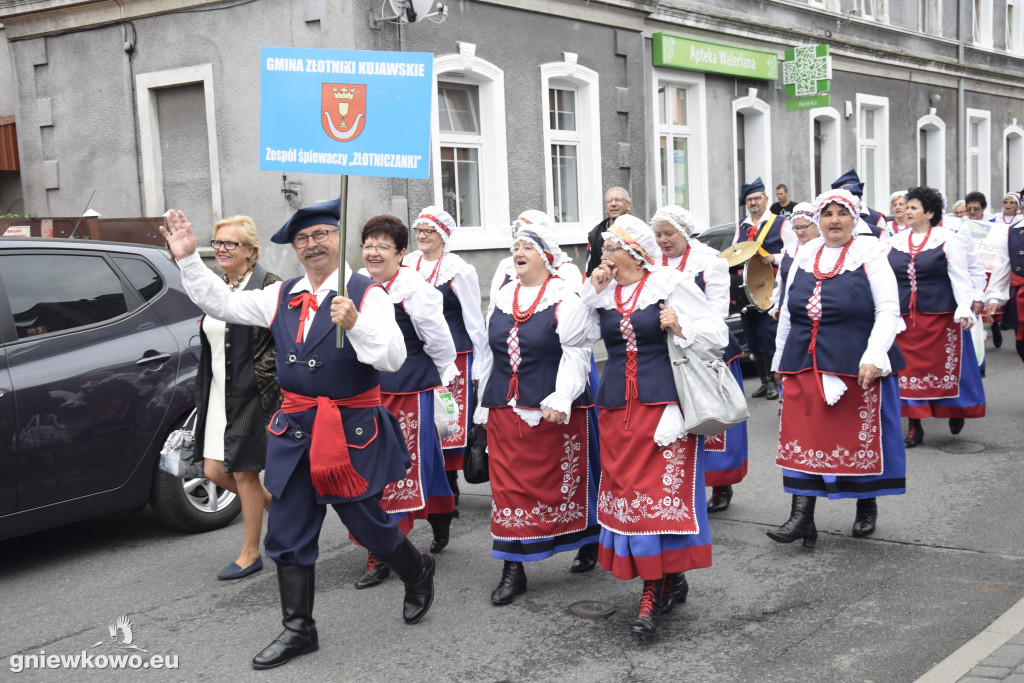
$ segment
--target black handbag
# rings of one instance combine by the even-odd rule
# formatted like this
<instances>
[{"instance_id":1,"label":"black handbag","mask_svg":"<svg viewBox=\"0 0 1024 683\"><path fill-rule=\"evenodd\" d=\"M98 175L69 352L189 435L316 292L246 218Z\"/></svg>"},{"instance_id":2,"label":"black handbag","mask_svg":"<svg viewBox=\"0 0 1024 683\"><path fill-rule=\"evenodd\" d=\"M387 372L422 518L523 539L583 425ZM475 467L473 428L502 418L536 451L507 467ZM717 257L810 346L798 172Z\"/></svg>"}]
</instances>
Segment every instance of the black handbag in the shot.
<instances>
[{"instance_id":1,"label":"black handbag","mask_svg":"<svg viewBox=\"0 0 1024 683\"><path fill-rule=\"evenodd\" d=\"M464 460L463 475L468 484L481 484L489 481L489 458L487 450L487 431L482 425L473 425L467 436L467 445Z\"/></svg>"}]
</instances>

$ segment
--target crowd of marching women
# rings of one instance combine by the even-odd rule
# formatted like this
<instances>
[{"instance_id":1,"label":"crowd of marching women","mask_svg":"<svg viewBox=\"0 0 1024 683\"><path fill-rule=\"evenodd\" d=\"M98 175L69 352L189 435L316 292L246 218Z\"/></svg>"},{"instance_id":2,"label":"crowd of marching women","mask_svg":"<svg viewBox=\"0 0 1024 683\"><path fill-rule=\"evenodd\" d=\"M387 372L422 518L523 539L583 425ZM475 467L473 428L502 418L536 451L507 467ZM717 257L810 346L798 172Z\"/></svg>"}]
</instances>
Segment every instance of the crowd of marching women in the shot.
<instances>
[{"instance_id":1,"label":"crowd of marching women","mask_svg":"<svg viewBox=\"0 0 1024 683\"><path fill-rule=\"evenodd\" d=\"M318 474L329 445L322 436L309 452L312 485L293 495L268 467L271 531L285 612L285 632L257 657L256 668L275 666L317 647L311 611L313 547L302 529L273 513L287 501L334 502L355 541L367 547L368 561L355 587L374 587L394 572L406 583L405 621L417 622L431 605L434 565L405 538L417 520L428 520L433 532L431 554L445 550L458 509L458 476L468 450L486 448L491 491L492 556L501 562L491 602L505 606L527 591L526 564L574 550L573 574L600 567L622 580L642 579L633 633L654 634L658 618L688 598L687 572L712 565L708 514L726 510L747 470L747 430L742 421L716 434L689 430L672 358L691 346L714 349L717 367L742 390L741 357L753 361L761 382L750 398L782 401L776 461L792 503L790 519L766 533L775 542L816 545L815 504L819 498L857 500L852 536L872 535L879 516L878 497L906 493L906 450L924 442L924 418L943 418L955 436L968 418L984 417L982 313L1011 325L1024 318L1024 228L1017 194L1004 197L1003 212L982 226L990 263L983 265L976 246L979 220L945 216L946 198L936 189L921 186L892 194L891 221L862 205L862 184L851 170L811 203L788 203L778 215L767 209L767 192L760 179L742 186L739 202L747 210L730 247L720 254L695 238L700 228L683 206L661 206L649 224L629 214L629 193L617 187L607 193L608 217L590 235L585 277L561 248L554 222L540 210L524 211L512 225L510 253L491 279L486 315L476 269L449 249L457 223L440 207L425 207L412 224L418 249L409 253L410 229L396 216L376 216L361 229L363 268L343 296L330 289L329 263L316 261L336 249L337 202L299 211L275 241L291 242L330 303L330 320L352 331L355 349L331 362L365 369L368 384L352 388L353 397L308 398L290 389L270 433L305 439L312 426L285 423L285 417L318 407L386 409L396 437L392 445L407 452L403 477L395 468L365 476L362 450L377 438L357 426L345 445L353 453ZM280 294L273 291L207 307L231 320L276 328L272 310L302 308L299 330L276 334L279 345L321 325L309 293ZM740 265L769 286L742 311L745 352L725 323L735 296L731 268ZM385 299L393 305L395 327L382 319L373 335L358 324L361 315L379 316ZM173 247L179 259L192 259L190 229L182 215ZM599 379L592 348L600 339L608 356ZM235 579L260 569L243 562L229 567ZM362 360L376 346L388 348L385 359ZM212 290L194 296L206 302L229 298ZM1024 328L1016 323L1017 348L1024 359ZM967 214L977 213L978 197L965 196ZM296 350L277 374L288 377Z\"/></svg>"}]
</instances>

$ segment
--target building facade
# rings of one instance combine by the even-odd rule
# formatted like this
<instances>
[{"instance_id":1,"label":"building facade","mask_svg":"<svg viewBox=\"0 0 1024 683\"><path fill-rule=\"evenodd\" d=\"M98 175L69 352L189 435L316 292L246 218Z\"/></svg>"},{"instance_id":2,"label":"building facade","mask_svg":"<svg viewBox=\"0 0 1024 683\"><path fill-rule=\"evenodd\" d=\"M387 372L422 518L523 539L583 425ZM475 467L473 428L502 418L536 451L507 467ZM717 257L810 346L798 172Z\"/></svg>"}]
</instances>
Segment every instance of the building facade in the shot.
<instances>
[{"instance_id":1,"label":"building facade","mask_svg":"<svg viewBox=\"0 0 1024 683\"><path fill-rule=\"evenodd\" d=\"M442 205L460 222L453 247L477 265L484 283L508 247L510 222L524 209L542 208L557 220L561 237L579 260L587 231L603 217L603 190L618 184L630 190L635 215L648 219L660 204L681 203L706 227L739 220L738 186L760 175L769 189L784 182L795 200L807 200L849 168L858 168L869 204L885 213L891 191L925 183L942 189L953 199L979 189L996 205L1004 192L1024 187L1024 40L1024 4L1019 0L734 0L723 1L460 0L413 24L389 21L391 2L304 0L93 0L0 0L0 120L15 120L20 169L0 171L0 207L52 216L79 215L87 204L107 217L154 216L173 206L185 210L206 240L214 220L237 213L252 215L266 239L297 206L338 195L339 176L259 171L260 47L264 46L431 52L436 86L432 117L432 172L427 180L352 177L348 225L357 227L378 212L412 219L424 205ZM828 105L789 111L778 64L787 49L828 44L832 68ZM298 267L284 249L264 250L267 267L287 275Z\"/></svg>"}]
</instances>

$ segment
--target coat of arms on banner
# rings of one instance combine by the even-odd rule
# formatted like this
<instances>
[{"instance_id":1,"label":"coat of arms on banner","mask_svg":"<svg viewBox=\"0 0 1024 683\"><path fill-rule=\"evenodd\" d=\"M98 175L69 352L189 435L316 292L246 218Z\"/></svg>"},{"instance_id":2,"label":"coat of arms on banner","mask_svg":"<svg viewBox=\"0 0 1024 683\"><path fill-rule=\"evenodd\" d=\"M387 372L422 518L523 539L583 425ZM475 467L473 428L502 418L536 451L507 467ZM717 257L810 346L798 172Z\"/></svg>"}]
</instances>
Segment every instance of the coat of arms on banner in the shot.
<instances>
[{"instance_id":1,"label":"coat of arms on banner","mask_svg":"<svg viewBox=\"0 0 1024 683\"><path fill-rule=\"evenodd\" d=\"M342 142L353 140L363 131L366 119L366 85L322 83L322 93L323 129L332 139Z\"/></svg>"}]
</instances>

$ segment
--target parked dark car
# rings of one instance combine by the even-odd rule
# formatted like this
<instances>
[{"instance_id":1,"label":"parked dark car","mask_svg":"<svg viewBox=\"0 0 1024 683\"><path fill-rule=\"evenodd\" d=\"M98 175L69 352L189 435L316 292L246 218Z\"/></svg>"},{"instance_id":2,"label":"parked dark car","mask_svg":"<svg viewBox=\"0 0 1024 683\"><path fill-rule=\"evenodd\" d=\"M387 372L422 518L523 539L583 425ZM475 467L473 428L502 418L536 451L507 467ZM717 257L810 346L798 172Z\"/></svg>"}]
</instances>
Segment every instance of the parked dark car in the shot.
<instances>
[{"instance_id":1,"label":"parked dark car","mask_svg":"<svg viewBox=\"0 0 1024 683\"><path fill-rule=\"evenodd\" d=\"M212 530L228 524L241 510L236 495L216 487L206 479L181 480L158 470L159 453L168 434L183 424L193 408L197 364L199 311L182 292L179 273L165 250L141 245L66 239L0 238L0 540L117 511L140 509L149 503L160 520L175 528L190 531Z\"/></svg>"},{"instance_id":2,"label":"parked dark car","mask_svg":"<svg viewBox=\"0 0 1024 683\"><path fill-rule=\"evenodd\" d=\"M745 354L743 360L749 360L748 349L740 318L740 313L743 308L750 303L743 288L742 266L738 267L730 267L730 297L729 312L726 321L730 330L740 344ZM698 240L719 252L732 245L735 236L736 228L733 223L714 226L695 235Z\"/></svg>"}]
</instances>

